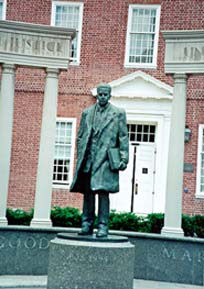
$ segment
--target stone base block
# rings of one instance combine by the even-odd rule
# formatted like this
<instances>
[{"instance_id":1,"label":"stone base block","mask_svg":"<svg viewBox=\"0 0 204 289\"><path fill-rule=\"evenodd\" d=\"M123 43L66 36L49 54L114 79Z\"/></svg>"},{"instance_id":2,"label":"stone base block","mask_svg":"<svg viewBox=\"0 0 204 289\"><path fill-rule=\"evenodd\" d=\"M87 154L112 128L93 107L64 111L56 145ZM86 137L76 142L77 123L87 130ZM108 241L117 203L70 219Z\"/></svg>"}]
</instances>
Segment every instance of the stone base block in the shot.
<instances>
[{"instance_id":1,"label":"stone base block","mask_svg":"<svg viewBox=\"0 0 204 289\"><path fill-rule=\"evenodd\" d=\"M134 267L134 245L131 244L126 237L114 236L109 236L106 238L97 238L94 236L83 237L76 234L66 234L60 233L50 244L50 252L48 270L48 285L47 289L133 289Z\"/></svg>"},{"instance_id":2,"label":"stone base block","mask_svg":"<svg viewBox=\"0 0 204 289\"><path fill-rule=\"evenodd\" d=\"M32 219L31 223L31 227L36 227L43 228L52 227L52 223L50 219Z\"/></svg>"}]
</instances>

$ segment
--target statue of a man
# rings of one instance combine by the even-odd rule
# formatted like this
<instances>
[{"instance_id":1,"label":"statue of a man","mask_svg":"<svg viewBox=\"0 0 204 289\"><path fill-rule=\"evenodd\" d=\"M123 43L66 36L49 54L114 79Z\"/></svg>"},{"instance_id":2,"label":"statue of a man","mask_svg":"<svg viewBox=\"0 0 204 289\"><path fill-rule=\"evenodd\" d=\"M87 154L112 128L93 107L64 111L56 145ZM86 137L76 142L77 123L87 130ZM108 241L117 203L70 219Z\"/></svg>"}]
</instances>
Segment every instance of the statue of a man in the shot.
<instances>
[{"instance_id":1,"label":"statue of a man","mask_svg":"<svg viewBox=\"0 0 204 289\"><path fill-rule=\"evenodd\" d=\"M107 84L102 84L97 87L97 103L83 111L77 138L77 159L76 170L74 178L70 188L70 192L80 192L84 194L83 211L82 220L81 235L88 235L93 234L93 229L95 214L95 196L98 195L98 229L96 235L98 237L106 237L108 234L109 208L109 193L115 193L119 191L119 170L123 170L127 167L129 150L127 124L126 123L126 115L124 110L109 103L111 95L111 87Z\"/></svg>"}]
</instances>

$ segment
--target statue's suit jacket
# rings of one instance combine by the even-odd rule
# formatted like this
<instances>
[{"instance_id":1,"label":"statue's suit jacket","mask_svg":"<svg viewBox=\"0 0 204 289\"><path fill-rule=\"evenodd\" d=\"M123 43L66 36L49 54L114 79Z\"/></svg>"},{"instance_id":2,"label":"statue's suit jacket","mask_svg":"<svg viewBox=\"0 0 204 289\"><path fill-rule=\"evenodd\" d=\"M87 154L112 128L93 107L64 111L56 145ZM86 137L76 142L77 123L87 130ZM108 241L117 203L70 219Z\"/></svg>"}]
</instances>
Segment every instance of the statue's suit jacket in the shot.
<instances>
[{"instance_id":1,"label":"statue's suit jacket","mask_svg":"<svg viewBox=\"0 0 204 289\"><path fill-rule=\"evenodd\" d=\"M111 148L118 148L121 160L127 164L129 153L128 134L126 120L126 115L124 110L109 103L107 110L107 116L104 122L103 121L95 138L96 148L94 163L93 161L91 172L90 189L94 191L106 191L112 193L119 191L119 171L110 169L108 154L108 150ZM96 104L90 107L89 107L83 111L78 132L77 141L77 161L75 174L70 189L71 192L83 192L83 180L84 176L83 171L83 163L90 137L92 133L92 128L96 106Z\"/></svg>"}]
</instances>

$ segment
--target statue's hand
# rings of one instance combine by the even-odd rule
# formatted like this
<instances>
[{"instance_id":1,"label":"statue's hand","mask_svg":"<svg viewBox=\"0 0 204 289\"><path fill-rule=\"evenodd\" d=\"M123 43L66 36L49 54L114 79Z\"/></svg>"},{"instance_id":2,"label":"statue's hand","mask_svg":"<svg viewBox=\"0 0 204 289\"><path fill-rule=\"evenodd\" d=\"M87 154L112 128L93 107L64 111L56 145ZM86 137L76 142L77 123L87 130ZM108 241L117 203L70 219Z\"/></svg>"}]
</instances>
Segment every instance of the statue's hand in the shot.
<instances>
[{"instance_id":1,"label":"statue's hand","mask_svg":"<svg viewBox=\"0 0 204 289\"><path fill-rule=\"evenodd\" d=\"M119 170L125 170L127 168L127 164L123 161L120 162Z\"/></svg>"}]
</instances>

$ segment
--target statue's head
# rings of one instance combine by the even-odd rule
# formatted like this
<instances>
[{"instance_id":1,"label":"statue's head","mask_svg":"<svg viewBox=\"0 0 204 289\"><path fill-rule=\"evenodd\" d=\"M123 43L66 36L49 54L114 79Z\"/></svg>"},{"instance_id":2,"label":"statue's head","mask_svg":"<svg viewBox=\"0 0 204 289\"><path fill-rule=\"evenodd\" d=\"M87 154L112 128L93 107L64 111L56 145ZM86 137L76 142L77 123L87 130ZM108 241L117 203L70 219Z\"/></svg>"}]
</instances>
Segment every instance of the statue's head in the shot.
<instances>
[{"instance_id":1,"label":"statue's head","mask_svg":"<svg viewBox=\"0 0 204 289\"><path fill-rule=\"evenodd\" d=\"M97 88L97 99L100 106L105 106L108 102L111 97L111 87L110 85L106 83L104 83L100 84Z\"/></svg>"}]
</instances>

